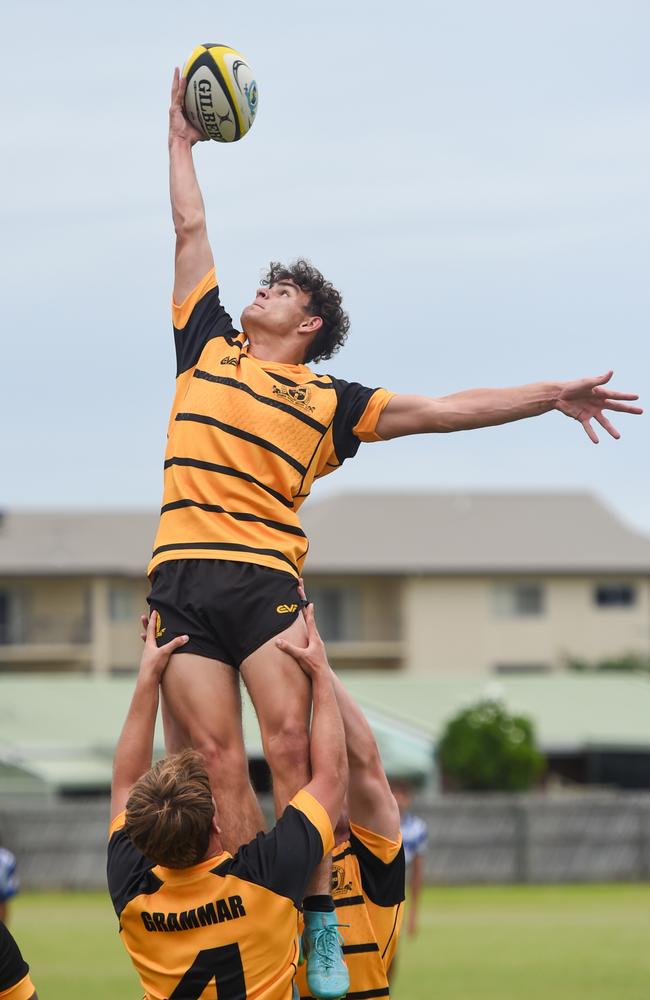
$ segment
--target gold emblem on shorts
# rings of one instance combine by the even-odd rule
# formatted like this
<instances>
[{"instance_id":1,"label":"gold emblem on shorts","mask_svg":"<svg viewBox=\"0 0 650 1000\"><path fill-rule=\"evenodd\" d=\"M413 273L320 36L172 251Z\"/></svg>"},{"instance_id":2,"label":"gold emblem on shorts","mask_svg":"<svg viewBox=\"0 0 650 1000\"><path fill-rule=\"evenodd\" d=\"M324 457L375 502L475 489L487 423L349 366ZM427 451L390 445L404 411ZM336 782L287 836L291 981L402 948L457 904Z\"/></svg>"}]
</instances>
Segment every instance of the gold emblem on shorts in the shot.
<instances>
[{"instance_id":1,"label":"gold emblem on shorts","mask_svg":"<svg viewBox=\"0 0 650 1000\"><path fill-rule=\"evenodd\" d=\"M309 404L311 396L311 388L307 386L286 387L278 385L274 385L272 390L274 395L278 396L282 399L310 412L314 411L315 407Z\"/></svg>"},{"instance_id":2,"label":"gold emblem on shorts","mask_svg":"<svg viewBox=\"0 0 650 1000\"><path fill-rule=\"evenodd\" d=\"M281 604L276 607L276 612L280 614L286 614L295 612L299 606L297 604L293 604L289 605L285 604Z\"/></svg>"},{"instance_id":3,"label":"gold emblem on shorts","mask_svg":"<svg viewBox=\"0 0 650 1000\"><path fill-rule=\"evenodd\" d=\"M345 883L345 867L344 863L336 863L332 865L331 888L332 895L341 895L352 891L352 881Z\"/></svg>"},{"instance_id":4,"label":"gold emblem on shorts","mask_svg":"<svg viewBox=\"0 0 650 1000\"><path fill-rule=\"evenodd\" d=\"M158 613L157 616L156 633L156 638L162 638L166 630L166 627L162 627L160 615Z\"/></svg>"}]
</instances>

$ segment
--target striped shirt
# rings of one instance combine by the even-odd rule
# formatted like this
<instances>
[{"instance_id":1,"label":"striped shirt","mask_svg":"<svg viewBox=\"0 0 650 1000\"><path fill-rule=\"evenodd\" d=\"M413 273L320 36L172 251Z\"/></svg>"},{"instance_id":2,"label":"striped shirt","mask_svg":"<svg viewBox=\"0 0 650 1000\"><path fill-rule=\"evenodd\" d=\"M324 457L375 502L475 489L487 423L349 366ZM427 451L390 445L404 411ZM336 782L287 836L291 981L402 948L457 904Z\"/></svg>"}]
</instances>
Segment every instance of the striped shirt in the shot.
<instances>
[{"instance_id":1,"label":"striped shirt","mask_svg":"<svg viewBox=\"0 0 650 1000\"><path fill-rule=\"evenodd\" d=\"M401 820L401 830L407 867L412 863L416 856L420 856L426 854L427 848L428 832L426 824L423 819L413 814L409 813L403 816Z\"/></svg>"},{"instance_id":2,"label":"striped shirt","mask_svg":"<svg viewBox=\"0 0 650 1000\"><path fill-rule=\"evenodd\" d=\"M405 889L405 865L401 839L392 841L355 824L350 824L350 839L337 845L332 856L332 894L343 939L343 950L350 977L350 985L346 1000L370 1000L390 997L388 971L395 953L403 916ZM296 980L301 1000L313 1000L306 981L306 964L297 970Z\"/></svg>"},{"instance_id":3,"label":"striped shirt","mask_svg":"<svg viewBox=\"0 0 650 1000\"><path fill-rule=\"evenodd\" d=\"M17 870L16 858L8 849L0 847L0 902L7 901L18 893L19 889L19 884Z\"/></svg>"},{"instance_id":4,"label":"striped shirt","mask_svg":"<svg viewBox=\"0 0 650 1000\"><path fill-rule=\"evenodd\" d=\"M360 442L379 440L375 426L392 393L314 373L305 365L280 364L259 360L248 352L245 333L237 332L220 301L213 268L180 305L172 305L177 362L176 391L169 423L165 460L163 504L149 574L164 560L188 558L224 559L258 564L299 576L308 550L308 542L297 515L300 507L310 492L314 480L331 473L357 452Z\"/></svg>"}]
</instances>

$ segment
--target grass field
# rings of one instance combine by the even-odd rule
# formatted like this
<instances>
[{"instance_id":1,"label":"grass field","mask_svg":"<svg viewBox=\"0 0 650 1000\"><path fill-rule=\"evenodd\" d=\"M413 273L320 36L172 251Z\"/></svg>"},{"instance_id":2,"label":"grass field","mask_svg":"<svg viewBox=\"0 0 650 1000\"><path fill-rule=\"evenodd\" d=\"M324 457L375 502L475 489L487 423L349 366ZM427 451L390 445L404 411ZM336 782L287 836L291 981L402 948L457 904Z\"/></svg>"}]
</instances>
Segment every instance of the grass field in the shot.
<instances>
[{"instance_id":1,"label":"grass field","mask_svg":"<svg viewBox=\"0 0 650 1000\"><path fill-rule=\"evenodd\" d=\"M650 994L650 887L639 885L605 886L446 888L428 889L424 895L420 935L414 940L402 940L398 977L393 992L394 1000L646 1000ZM142 995L116 931L116 922L107 897L102 894L24 894L14 901L10 924L31 967L41 1000L136 1000Z\"/></svg>"}]
</instances>

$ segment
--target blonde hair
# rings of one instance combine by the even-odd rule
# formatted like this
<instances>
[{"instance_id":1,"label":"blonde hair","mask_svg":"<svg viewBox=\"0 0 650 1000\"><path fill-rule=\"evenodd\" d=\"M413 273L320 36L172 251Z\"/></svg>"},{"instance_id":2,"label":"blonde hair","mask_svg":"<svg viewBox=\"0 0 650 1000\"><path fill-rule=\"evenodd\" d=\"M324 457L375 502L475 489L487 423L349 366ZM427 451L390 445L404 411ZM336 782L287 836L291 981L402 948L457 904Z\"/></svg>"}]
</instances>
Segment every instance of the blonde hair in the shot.
<instances>
[{"instance_id":1,"label":"blonde hair","mask_svg":"<svg viewBox=\"0 0 650 1000\"><path fill-rule=\"evenodd\" d=\"M202 861L207 852L214 809L211 787L202 754L189 749L158 761L132 788L126 805L125 830L133 844L147 857L157 864L172 868L188 867Z\"/></svg>"}]
</instances>

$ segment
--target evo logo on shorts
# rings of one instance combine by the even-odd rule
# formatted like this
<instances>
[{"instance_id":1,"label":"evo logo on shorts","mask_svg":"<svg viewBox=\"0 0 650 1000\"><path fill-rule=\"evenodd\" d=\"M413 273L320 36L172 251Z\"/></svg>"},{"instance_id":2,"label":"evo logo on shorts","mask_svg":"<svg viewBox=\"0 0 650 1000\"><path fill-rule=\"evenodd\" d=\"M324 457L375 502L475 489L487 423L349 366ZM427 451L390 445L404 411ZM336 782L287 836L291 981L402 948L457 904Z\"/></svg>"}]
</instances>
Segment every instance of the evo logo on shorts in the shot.
<instances>
[{"instance_id":1,"label":"evo logo on shorts","mask_svg":"<svg viewBox=\"0 0 650 1000\"><path fill-rule=\"evenodd\" d=\"M298 608L298 604L293 604L289 605L285 604L281 604L276 607L276 612L279 614L286 614L295 612Z\"/></svg>"}]
</instances>

